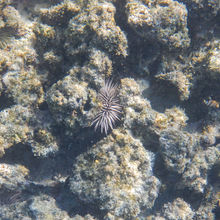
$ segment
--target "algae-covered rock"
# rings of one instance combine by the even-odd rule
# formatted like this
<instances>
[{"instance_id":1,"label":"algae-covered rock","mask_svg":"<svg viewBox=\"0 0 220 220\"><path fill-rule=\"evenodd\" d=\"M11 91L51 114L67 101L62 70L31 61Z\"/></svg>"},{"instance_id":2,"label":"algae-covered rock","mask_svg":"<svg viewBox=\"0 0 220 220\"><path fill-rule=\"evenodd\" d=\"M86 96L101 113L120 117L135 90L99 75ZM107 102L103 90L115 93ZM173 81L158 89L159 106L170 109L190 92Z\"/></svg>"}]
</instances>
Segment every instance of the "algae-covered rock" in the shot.
<instances>
[{"instance_id":1,"label":"algae-covered rock","mask_svg":"<svg viewBox=\"0 0 220 220\"><path fill-rule=\"evenodd\" d=\"M29 173L29 170L25 167L21 165L12 165L4 163L0 163L0 189L1 191L6 190L12 190L10 191L22 189L26 183L27 182L25 178Z\"/></svg>"},{"instance_id":2,"label":"algae-covered rock","mask_svg":"<svg viewBox=\"0 0 220 220\"><path fill-rule=\"evenodd\" d=\"M185 113L181 108L174 107L166 110L162 113L155 111L151 106L150 102L145 98L141 96L141 90L139 85L131 78L122 78L121 81L121 88L120 93L121 103L125 105L124 111L125 115L123 121L124 121L124 125L127 129L131 130L136 137L140 138L144 146L158 145L158 139L160 134L163 130L171 127L177 130L181 129L186 126L186 122L188 118Z\"/></svg>"},{"instance_id":3,"label":"algae-covered rock","mask_svg":"<svg viewBox=\"0 0 220 220\"><path fill-rule=\"evenodd\" d=\"M213 166L220 158L220 152L218 147L208 147L205 151L200 144L199 139L195 134L191 134L187 132L179 131L173 129L169 129L165 130L161 133L160 139L161 149L164 161L168 169L176 172L182 175L180 183L178 187L181 188L187 187L194 190L198 192L203 192L207 184L207 178L208 172Z\"/></svg>"},{"instance_id":4,"label":"algae-covered rock","mask_svg":"<svg viewBox=\"0 0 220 220\"><path fill-rule=\"evenodd\" d=\"M167 80L165 81L169 82L175 86L178 90L180 94L180 98L181 100L185 100L189 98L190 92L190 86L191 84L189 80L189 76L187 79L187 76L182 73L184 72L178 71L171 71L173 72L164 73L160 73L155 77L161 80Z\"/></svg>"},{"instance_id":5,"label":"algae-covered rock","mask_svg":"<svg viewBox=\"0 0 220 220\"><path fill-rule=\"evenodd\" d=\"M30 127L28 126L28 122L33 115L33 113L26 108L25 108L21 106L14 106L14 108L5 109L5 110L0 112L0 156L3 156L5 149L6 149L16 144L21 142L25 142L28 138L29 135L31 131Z\"/></svg>"},{"instance_id":6,"label":"algae-covered rock","mask_svg":"<svg viewBox=\"0 0 220 220\"><path fill-rule=\"evenodd\" d=\"M195 79L201 80L199 79L204 78L209 81L208 82L212 80L219 80L220 78L220 65L219 61L220 53L220 41L217 39L213 40L206 43L206 45L202 45L199 49L192 52L192 56L191 61L194 67L194 72L195 70L198 75L199 76L195 76ZM207 86L204 82L204 85Z\"/></svg>"},{"instance_id":7,"label":"algae-covered rock","mask_svg":"<svg viewBox=\"0 0 220 220\"><path fill-rule=\"evenodd\" d=\"M136 1L130 0L126 5L126 11L128 18L128 23L137 33L143 37L148 40L155 40L171 49L185 48L189 46L190 40L188 35L187 20L187 11L186 6L176 1L171 0L163 1Z\"/></svg>"},{"instance_id":8,"label":"algae-covered rock","mask_svg":"<svg viewBox=\"0 0 220 220\"><path fill-rule=\"evenodd\" d=\"M37 40L37 41L41 46L42 48L42 46L46 47L48 44L57 42L56 36L56 32L54 28L54 27L51 26L46 24L36 23L34 26L33 30L36 36Z\"/></svg>"},{"instance_id":9,"label":"algae-covered rock","mask_svg":"<svg viewBox=\"0 0 220 220\"><path fill-rule=\"evenodd\" d=\"M58 124L62 124L69 129L71 128L71 131L76 131L83 127L88 127L95 116L98 106L97 91L93 89L97 87L97 90L104 84L105 76L107 77L111 75L112 71L112 63L108 56L104 53L98 50L92 49L88 55L89 61L84 64L83 68L78 67L74 67L70 69L67 76L52 85L47 92L46 99L47 103L52 114L54 118ZM97 77L97 74L100 74L100 77Z\"/></svg>"},{"instance_id":10,"label":"algae-covered rock","mask_svg":"<svg viewBox=\"0 0 220 220\"><path fill-rule=\"evenodd\" d=\"M170 219L210 219L219 218L215 206L219 200L219 140L220 136L219 85L220 81L219 50L219 2L212 0L156 0L128 0L124 1L106 0L66 0L20 1L0 0L0 157L5 161L0 164L0 219L88 219L120 220L147 219L163 220ZM118 128L104 136L94 132L89 127L99 108L99 102L97 93L104 83L109 78L119 85L119 97L123 112ZM23 160L23 156L35 156L33 163L29 163L30 158ZM160 181L164 184L159 193ZM72 162L74 166L71 171Z\"/></svg>"},{"instance_id":11,"label":"algae-covered rock","mask_svg":"<svg viewBox=\"0 0 220 220\"><path fill-rule=\"evenodd\" d=\"M64 219L68 219L67 220L73 219L68 216L67 212L59 208L56 203L55 199L47 195L45 195L41 194L41 195L33 197L30 202L28 209L26 211L26 215L28 210L29 209L32 214L33 217L37 219L43 219L47 220L52 219L57 220Z\"/></svg>"},{"instance_id":12,"label":"algae-covered rock","mask_svg":"<svg viewBox=\"0 0 220 220\"><path fill-rule=\"evenodd\" d=\"M203 192L208 183L208 173L211 169L220 159L220 146L215 146L217 147L209 147L207 150L198 152L198 153L193 156L190 163L188 164L186 169L183 174L183 183L182 181L183 186L187 186L188 188L193 189L199 192Z\"/></svg>"},{"instance_id":13,"label":"algae-covered rock","mask_svg":"<svg viewBox=\"0 0 220 220\"><path fill-rule=\"evenodd\" d=\"M194 19L197 18L196 22L203 22L204 24L204 21L211 20L218 12L220 8L220 6L219 1L211 0L183 0L182 2L187 5L188 8L190 12L190 17L191 15ZM204 19L201 19L202 18Z\"/></svg>"},{"instance_id":14,"label":"algae-covered rock","mask_svg":"<svg viewBox=\"0 0 220 220\"><path fill-rule=\"evenodd\" d=\"M35 156L44 157L55 154L59 149L59 143L56 137L52 134L50 130L46 129L43 129L43 125L42 128L36 129L33 135L33 139L32 137L27 143L31 145L31 147L32 151Z\"/></svg>"},{"instance_id":15,"label":"algae-covered rock","mask_svg":"<svg viewBox=\"0 0 220 220\"><path fill-rule=\"evenodd\" d=\"M194 213L189 204L186 203L183 199L179 198L177 198L171 203L165 204L163 207L162 211L162 215L165 219L170 220L183 219L181 220L193 219Z\"/></svg>"},{"instance_id":16,"label":"algae-covered rock","mask_svg":"<svg viewBox=\"0 0 220 220\"><path fill-rule=\"evenodd\" d=\"M18 105L4 110L0 112L0 156L4 155L6 149L15 145L19 143L24 143L22 144L29 143L35 156L48 156L49 154L53 154L58 151L58 141L56 137L51 133L53 129L53 125L54 123L50 116L49 117L47 113L38 111L39 112L34 112L32 109Z\"/></svg>"},{"instance_id":17,"label":"algae-covered rock","mask_svg":"<svg viewBox=\"0 0 220 220\"><path fill-rule=\"evenodd\" d=\"M98 143L85 153L77 157L69 182L70 190L86 203L97 203L100 209L108 210L111 213L116 216L120 216L126 219L137 216L141 211L141 207L151 208L153 205L158 193L160 182L156 177L152 175L152 164L153 154L144 149L140 141L134 138L126 132L115 129L111 135Z\"/></svg>"},{"instance_id":18,"label":"algae-covered rock","mask_svg":"<svg viewBox=\"0 0 220 220\"><path fill-rule=\"evenodd\" d=\"M0 216L2 219L29 220L34 219L32 218L38 219L51 220L51 219L55 220L59 220L63 219L68 220L74 220L79 219L92 220L96 219L89 215L85 216L85 218L78 216L74 217L70 217L67 212L58 206L55 199L51 196L41 193L41 194L33 196L27 200L19 201L19 200L7 206L8 205L2 205L1 208L0 212Z\"/></svg>"},{"instance_id":19,"label":"algae-covered rock","mask_svg":"<svg viewBox=\"0 0 220 220\"><path fill-rule=\"evenodd\" d=\"M21 29L22 23L23 25L21 17L19 13L14 7L10 6L7 6L3 8L2 13L3 18L5 22L5 28L10 28L14 30L18 30L20 27Z\"/></svg>"},{"instance_id":20,"label":"algae-covered rock","mask_svg":"<svg viewBox=\"0 0 220 220\"><path fill-rule=\"evenodd\" d=\"M115 8L112 3L104 2L98 2L100 3L93 2L93 4L89 4L77 15L70 20L66 34L66 42L65 47L69 55L74 55L78 50L79 52L90 46L100 48L108 53L112 55L119 56L127 57L127 40L125 35L118 25L117 27L114 17L115 13Z\"/></svg>"},{"instance_id":21,"label":"algae-covered rock","mask_svg":"<svg viewBox=\"0 0 220 220\"><path fill-rule=\"evenodd\" d=\"M12 45L12 43L15 39L15 37L18 38L22 37L24 34L26 30L26 26L23 24L25 23L24 20L16 8L11 5L12 1L1 1L0 4L0 50L5 49L10 45Z\"/></svg>"},{"instance_id":22,"label":"algae-covered rock","mask_svg":"<svg viewBox=\"0 0 220 220\"><path fill-rule=\"evenodd\" d=\"M191 95L192 97L191 91L194 85L193 82L197 79L193 78L195 77L195 69L194 69L191 61L191 57L186 53L181 53L171 54L166 52L162 55L161 60L161 65L162 67L155 76L156 79L158 83L159 88L161 83L162 91L165 90L167 94L167 96L171 96L175 94L172 93L178 94L180 101L184 101L190 99Z\"/></svg>"},{"instance_id":23,"label":"algae-covered rock","mask_svg":"<svg viewBox=\"0 0 220 220\"><path fill-rule=\"evenodd\" d=\"M219 199L220 197L218 188L207 187L207 191L205 192L204 193L204 198L197 210L196 209L195 216L193 217L200 219L207 219L209 220L216 219L215 216L214 210L218 207Z\"/></svg>"},{"instance_id":24,"label":"algae-covered rock","mask_svg":"<svg viewBox=\"0 0 220 220\"><path fill-rule=\"evenodd\" d=\"M24 106L29 105L38 105L42 103L44 99L44 95L42 86L40 81L34 69L31 68L27 71L21 71L23 72L17 71L9 71L5 74L3 78L3 82L6 87L6 93L7 91L9 97L12 97L14 102L17 104L24 105Z\"/></svg>"},{"instance_id":25,"label":"algae-covered rock","mask_svg":"<svg viewBox=\"0 0 220 220\"><path fill-rule=\"evenodd\" d=\"M72 17L77 14L80 10L80 9L79 5L69 0L62 2L61 3L50 7L51 8L46 8L40 9L41 18L44 23L46 23L57 26L58 25L63 25Z\"/></svg>"},{"instance_id":26,"label":"algae-covered rock","mask_svg":"<svg viewBox=\"0 0 220 220\"><path fill-rule=\"evenodd\" d=\"M160 137L161 149L166 163L169 168L177 172L182 173L186 168L187 161L189 164L191 160L191 156L187 156L191 153L191 155L195 154L198 147L197 145L196 138L194 137L190 134L186 132L178 131L174 129L169 129L171 130L166 130L162 132Z\"/></svg>"},{"instance_id":27,"label":"algae-covered rock","mask_svg":"<svg viewBox=\"0 0 220 220\"><path fill-rule=\"evenodd\" d=\"M10 6L6 6L1 9L4 22L4 27L1 29L0 27L0 48L1 52L0 59L0 71L2 74L1 78L5 89L4 93L9 97L13 99L14 103L26 106L27 105L40 104L43 100L43 89L35 68L32 64L36 64L36 53L33 47L33 35L31 23L24 24L24 19L21 17L19 12L14 7Z\"/></svg>"},{"instance_id":28,"label":"algae-covered rock","mask_svg":"<svg viewBox=\"0 0 220 220\"><path fill-rule=\"evenodd\" d=\"M51 87L47 94L47 102L52 113L53 113L55 120L59 123L64 123L68 127L77 129L79 123L82 126L88 126L88 119L87 112L85 108L86 103L89 101L89 91L87 91L88 84L84 82L85 83L78 83L71 78L71 76L67 76L62 80L59 81Z\"/></svg>"},{"instance_id":29,"label":"algae-covered rock","mask_svg":"<svg viewBox=\"0 0 220 220\"><path fill-rule=\"evenodd\" d=\"M215 47L209 51L208 64L208 69L210 70L211 74L212 77L213 75L216 79L220 79L220 41L216 42L215 43Z\"/></svg>"}]
</instances>

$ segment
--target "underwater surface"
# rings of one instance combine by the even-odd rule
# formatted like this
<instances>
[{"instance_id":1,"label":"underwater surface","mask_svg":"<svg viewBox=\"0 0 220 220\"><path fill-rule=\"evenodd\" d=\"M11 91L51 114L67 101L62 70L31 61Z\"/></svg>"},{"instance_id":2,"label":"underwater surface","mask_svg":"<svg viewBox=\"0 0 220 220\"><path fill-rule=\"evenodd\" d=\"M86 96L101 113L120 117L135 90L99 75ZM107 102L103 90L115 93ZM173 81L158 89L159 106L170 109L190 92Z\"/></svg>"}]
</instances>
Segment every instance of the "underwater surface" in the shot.
<instances>
[{"instance_id":1,"label":"underwater surface","mask_svg":"<svg viewBox=\"0 0 220 220\"><path fill-rule=\"evenodd\" d=\"M220 219L220 0L38 0L0 0L0 220L72 220L214 220Z\"/></svg>"}]
</instances>

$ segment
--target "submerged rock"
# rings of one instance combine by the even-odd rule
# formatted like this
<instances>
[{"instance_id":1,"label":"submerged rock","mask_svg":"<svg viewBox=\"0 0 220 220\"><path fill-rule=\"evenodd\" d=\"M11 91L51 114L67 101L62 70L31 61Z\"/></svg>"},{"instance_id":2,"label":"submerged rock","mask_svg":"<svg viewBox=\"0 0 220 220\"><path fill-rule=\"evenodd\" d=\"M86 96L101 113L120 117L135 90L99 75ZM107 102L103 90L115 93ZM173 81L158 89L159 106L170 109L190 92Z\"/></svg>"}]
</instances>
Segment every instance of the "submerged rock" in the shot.
<instances>
[{"instance_id":1,"label":"submerged rock","mask_svg":"<svg viewBox=\"0 0 220 220\"><path fill-rule=\"evenodd\" d=\"M126 5L127 12L128 18L128 24L139 34L146 39L156 40L160 43L166 46L171 49L185 48L189 46L190 40L188 35L187 20L187 10L185 6L177 1L170 0L152 1L136 1L130 0Z\"/></svg>"},{"instance_id":2,"label":"submerged rock","mask_svg":"<svg viewBox=\"0 0 220 220\"><path fill-rule=\"evenodd\" d=\"M51 154L55 154L59 149L58 144L58 139L53 136L52 132L54 123L51 117L46 112L40 111L34 111L30 108L18 105L12 107L0 112L0 157L4 156L5 150L19 143L28 144L30 145L35 156L40 156L45 157Z\"/></svg>"},{"instance_id":3,"label":"submerged rock","mask_svg":"<svg viewBox=\"0 0 220 220\"><path fill-rule=\"evenodd\" d=\"M220 54L219 33L219 8L218 1L208 0L177 1L173 0L128 0L124 1L106 0L46 0L38 2L22 0L17 1L0 0L0 156L4 160L10 159L10 165L6 161L0 164L0 181L1 185L0 200L0 219L94 219L112 220L117 219L146 219L151 216L155 219L215 219L215 206L218 200L219 182L220 95L219 90L220 77L219 58ZM119 96L123 111L118 127L104 137L98 133L94 133L89 127L98 110L99 104L97 93L107 77L119 83ZM11 158L11 151L14 156L23 153L28 156L25 166L17 165L17 158ZM65 197L62 190L58 196L53 184L64 184L64 189L73 194ZM30 169L31 179L36 179L40 183L26 185L26 175ZM17 192L23 200L19 201L5 202L13 194ZM27 163L33 153L36 163ZM86 209L89 214L82 212L84 205L92 209ZM43 181L50 182L53 178L52 185L42 184ZM25 152L27 144L32 151ZM187 192L189 199L180 193ZM43 162L36 170L35 164ZM164 183L159 194L160 182ZM74 162L74 168L70 171L70 165ZM70 173L69 182L64 183ZM80 203L75 206L75 198ZM60 196L63 200L60 206ZM66 202L68 207L62 207Z\"/></svg>"},{"instance_id":4,"label":"submerged rock","mask_svg":"<svg viewBox=\"0 0 220 220\"><path fill-rule=\"evenodd\" d=\"M202 193L208 183L207 178L208 172L214 164L218 162L220 158L220 152L218 146L214 147L208 147L205 151L198 140L200 138L194 134L191 134L187 132L179 131L172 129L168 129L161 133L160 141L162 154L166 165L168 169L178 173L182 175L178 188L183 188L187 187L196 191Z\"/></svg>"},{"instance_id":5,"label":"submerged rock","mask_svg":"<svg viewBox=\"0 0 220 220\"><path fill-rule=\"evenodd\" d=\"M179 198L177 198L171 203L165 204L162 209L162 216L167 220L173 220L180 219L182 220L193 219L194 213L189 204L186 203L183 199Z\"/></svg>"},{"instance_id":6,"label":"submerged rock","mask_svg":"<svg viewBox=\"0 0 220 220\"><path fill-rule=\"evenodd\" d=\"M128 133L115 129L112 134L92 147L91 149L77 157L69 182L70 190L80 198L84 202L98 204L99 208L102 209L107 210L115 216L122 217L126 219L137 216L141 211L141 207L151 208L158 194L160 183L158 179L152 173L153 158L154 158L153 154L144 149L140 141L134 138Z\"/></svg>"},{"instance_id":7,"label":"submerged rock","mask_svg":"<svg viewBox=\"0 0 220 220\"><path fill-rule=\"evenodd\" d=\"M0 192L9 190L11 191L15 191L23 188L24 190L24 187L27 181L26 181L25 177L29 174L29 170L25 167L21 165L12 165L4 163L0 163Z\"/></svg>"},{"instance_id":8,"label":"submerged rock","mask_svg":"<svg viewBox=\"0 0 220 220\"><path fill-rule=\"evenodd\" d=\"M52 220L50 219L57 220L96 220L89 214L84 217L77 215L73 217L70 217L66 211L61 208L57 206L56 200L51 196L42 193L42 194L37 195L33 196L27 200L20 201L10 204L10 206L2 205L1 207L0 214L0 218L5 219L26 220L37 219Z\"/></svg>"},{"instance_id":9,"label":"submerged rock","mask_svg":"<svg viewBox=\"0 0 220 220\"><path fill-rule=\"evenodd\" d=\"M97 48L101 48L108 53L115 56L120 56L127 57L127 39L125 35L118 25L116 24L114 16L116 11L114 6L112 3L103 1L91 1L84 6L79 14L72 18L69 23L68 28L66 32L66 38L67 40L65 46L69 55L73 55L84 50L89 47Z\"/></svg>"}]
</instances>

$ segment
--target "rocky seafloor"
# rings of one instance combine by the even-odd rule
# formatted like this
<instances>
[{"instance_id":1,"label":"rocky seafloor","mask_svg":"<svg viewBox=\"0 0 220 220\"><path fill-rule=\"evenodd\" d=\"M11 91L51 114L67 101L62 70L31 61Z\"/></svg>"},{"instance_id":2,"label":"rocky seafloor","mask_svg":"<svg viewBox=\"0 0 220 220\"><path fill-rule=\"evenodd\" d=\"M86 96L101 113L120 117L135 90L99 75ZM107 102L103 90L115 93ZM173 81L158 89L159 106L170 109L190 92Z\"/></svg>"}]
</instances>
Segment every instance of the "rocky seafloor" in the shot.
<instances>
[{"instance_id":1,"label":"rocky seafloor","mask_svg":"<svg viewBox=\"0 0 220 220\"><path fill-rule=\"evenodd\" d=\"M220 219L220 2L215 0L40 0L0 0L0 220L26 220L30 219L45 220L90 220L94 219L99 220L209 220ZM119 84L118 96L123 110L120 121L107 135L95 130L91 123L101 108L98 93L108 78Z\"/></svg>"}]
</instances>

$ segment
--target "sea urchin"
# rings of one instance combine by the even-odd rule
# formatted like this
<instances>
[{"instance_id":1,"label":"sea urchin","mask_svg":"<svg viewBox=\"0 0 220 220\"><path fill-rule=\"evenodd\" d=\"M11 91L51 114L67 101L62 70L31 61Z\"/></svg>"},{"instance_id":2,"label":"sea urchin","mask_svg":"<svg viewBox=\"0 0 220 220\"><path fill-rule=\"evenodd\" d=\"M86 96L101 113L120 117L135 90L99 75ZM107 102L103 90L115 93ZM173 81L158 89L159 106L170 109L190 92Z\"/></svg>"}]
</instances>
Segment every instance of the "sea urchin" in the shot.
<instances>
[{"instance_id":1,"label":"sea urchin","mask_svg":"<svg viewBox=\"0 0 220 220\"><path fill-rule=\"evenodd\" d=\"M122 107L119 103L119 99L117 95L118 88L118 84L114 84L112 79L108 79L107 81L106 79L104 86L101 88L99 92L98 97L102 104L100 111L96 116L92 122L92 125L95 125L95 129L96 131L99 126L101 130L101 133L105 132L106 136L109 128L113 129L114 124L115 125L116 120L120 120L120 115L122 112Z\"/></svg>"}]
</instances>

